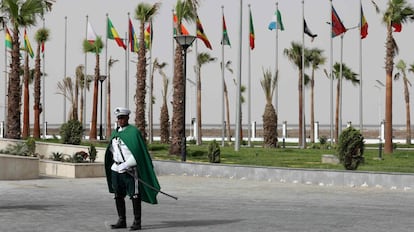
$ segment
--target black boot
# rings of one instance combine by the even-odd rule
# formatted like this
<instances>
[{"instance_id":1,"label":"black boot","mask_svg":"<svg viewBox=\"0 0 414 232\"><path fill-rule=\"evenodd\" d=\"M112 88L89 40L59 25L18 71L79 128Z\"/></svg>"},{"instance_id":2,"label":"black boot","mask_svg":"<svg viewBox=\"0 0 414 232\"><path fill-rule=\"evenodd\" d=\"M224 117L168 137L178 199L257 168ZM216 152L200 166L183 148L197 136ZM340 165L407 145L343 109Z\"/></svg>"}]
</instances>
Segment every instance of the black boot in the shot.
<instances>
[{"instance_id":1,"label":"black boot","mask_svg":"<svg viewBox=\"0 0 414 232\"><path fill-rule=\"evenodd\" d=\"M134 195L132 199L133 210L134 216L134 221L131 227L130 226L130 231L141 230L141 200L140 195Z\"/></svg>"},{"instance_id":2,"label":"black boot","mask_svg":"<svg viewBox=\"0 0 414 232\"><path fill-rule=\"evenodd\" d=\"M115 197L116 207L118 214L119 218L116 224L112 224L111 227L113 229L125 228L127 227L126 220L126 214L125 201L124 197Z\"/></svg>"}]
</instances>

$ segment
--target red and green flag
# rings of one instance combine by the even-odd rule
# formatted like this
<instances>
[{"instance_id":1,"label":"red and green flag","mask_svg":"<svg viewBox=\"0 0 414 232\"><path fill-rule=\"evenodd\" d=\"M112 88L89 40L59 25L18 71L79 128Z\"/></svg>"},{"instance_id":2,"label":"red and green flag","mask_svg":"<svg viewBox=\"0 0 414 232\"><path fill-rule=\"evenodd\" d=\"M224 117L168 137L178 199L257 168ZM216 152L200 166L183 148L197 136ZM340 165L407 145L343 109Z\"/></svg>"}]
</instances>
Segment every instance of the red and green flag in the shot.
<instances>
[{"instance_id":1,"label":"red and green flag","mask_svg":"<svg viewBox=\"0 0 414 232\"><path fill-rule=\"evenodd\" d=\"M361 39L362 39L366 38L368 34L368 24L364 15L362 5L361 7L361 18L360 23L361 29L360 27Z\"/></svg>"},{"instance_id":2,"label":"red and green flag","mask_svg":"<svg viewBox=\"0 0 414 232\"><path fill-rule=\"evenodd\" d=\"M222 44L225 45L229 45L231 48L231 45L228 34L224 15L223 13L222 19L223 35L222 40Z\"/></svg>"},{"instance_id":3,"label":"red and green flag","mask_svg":"<svg viewBox=\"0 0 414 232\"><path fill-rule=\"evenodd\" d=\"M394 29L393 33L394 32L401 32L402 30L402 24L400 23L391 22L393 23L391 24Z\"/></svg>"},{"instance_id":4,"label":"red and green flag","mask_svg":"<svg viewBox=\"0 0 414 232\"><path fill-rule=\"evenodd\" d=\"M252 51L255 47L255 35L254 31L253 20L251 10L249 10L249 16L250 14L249 21L249 34L250 48Z\"/></svg>"},{"instance_id":5,"label":"red and green flag","mask_svg":"<svg viewBox=\"0 0 414 232\"><path fill-rule=\"evenodd\" d=\"M342 23L340 19L333 6L332 7L332 23L331 36L333 37L337 37L335 36L341 35L341 34L346 32L346 28L345 27Z\"/></svg>"},{"instance_id":6,"label":"red and green flag","mask_svg":"<svg viewBox=\"0 0 414 232\"><path fill-rule=\"evenodd\" d=\"M5 46L8 48L12 49L12 41L10 33L7 27L6 26L5 35Z\"/></svg>"},{"instance_id":7,"label":"red and green flag","mask_svg":"<svg viewBox=\"0 0 414 232\"><path fill-rule=\"evenodd\" d=\"M196 30L197 38L201 39L204 42L205 46L211 50L212 48L212 47L205 33L202 25L200 20L198 16L197 15L196 22Z\"/></svg>"},{"instance_id":8,"label":"red and green flag","mask_svg":"<svg viewBox=\"0 0 414 232\"><path fill-rule=\"evenodd\" d=\"M118 46L123 48L126 49L126 46L121 38L120 38L118 33L113 25L111 21L108 16L107 21L107 38L113 40L115 40Z\"/></svg>"},{"instance_id":9,"label":"red and green flag","mask_svg":"<svg viewBox=\"0 0 414 232\"><path fill-rule=\"evenodd\" d=\"M136 35L134 29L131 19L129 19L129 37L130 51L133 52L137 53L139 49L138 48L138 40Z\"/></svg>"},{"instance_id":10,"label":"red and green flag","mask_svg":"<svg viewBox=\"0 0 414 232\"><path fill-rule=\"evenodd\" d=\"M25 28L24 35L24 47L26 51L26 53L27 51L32 59L34 57L34 53L30 43L29 39L27 35L26 29Z\"/></svg>"},{"instance_id":11,"label":"red and green flag","mask_svg":"<svg viewBox=\"0 0 414 232\"><path fill-rule=\"evenodd\" d=\"M151 49L153 36L152 22L153 21L149 22L144 32L144 37L145 45L147 49Z\"/></svg>"}]
</instances>

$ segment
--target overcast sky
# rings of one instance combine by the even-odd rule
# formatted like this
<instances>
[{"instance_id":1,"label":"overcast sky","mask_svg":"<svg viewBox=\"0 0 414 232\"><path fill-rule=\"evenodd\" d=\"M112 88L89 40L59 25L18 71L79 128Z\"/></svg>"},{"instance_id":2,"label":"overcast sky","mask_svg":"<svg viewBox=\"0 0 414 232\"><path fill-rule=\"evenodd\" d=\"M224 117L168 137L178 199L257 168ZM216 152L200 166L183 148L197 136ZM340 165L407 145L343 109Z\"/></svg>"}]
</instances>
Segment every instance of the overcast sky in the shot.
<instances>
[{"instance_id":1,"label":"overcast sky","mask_svg":"<svg viewBox=\"0 0 414 232\"><path fill-rule=\"evenodd\" d=\"M209 52L218 61L202 66L202 119L204 124L221 124L221 73L220 69L221 53L220 39L222 31L221 8L223 5L231 47L225 46L225 59L233 62L234 75L226 72L225 80L229 88L231 111L231 124L235 121L236 93L233 79L237 79L238 45L242 43L242 85L248 86L248 35L249 31L248 16L248 3L251 5L257 47L251 53L251 73L252 113L251 120L261 124L265 103L265 98L260 83L263 76L263 69L275 70L275 31L269 31L267 27L275 11L276 2L268 0L252 1L243 0L242 6L243 18L242 42L239 39L239 22L240 0L203 0L200 5L199 14L204 30L212 45L213 50L207 49L199 39L197 45L198 52ZM116 0L58 0L45 18L45 26L51 30L51 39L46 44L46 99L44 111L46 122L53 124L63 122L63 97L56 94L57 82L62 80L65 74L65 16L67 16L66 75L74 77L76 65L85 64L85 56L82 50L82 42L86 35L86 15L96 32L105 42L107 13L118 33L123 37L128 30L128 13L130 11L136 33L139 29L133 13L139 1ZM381 20L383 15L376 14L370 0L362 0L365 16L369 25L369 36L362 41L363 53L363 124L377 124L384 116L385 89L375 87L377 79L385 84L385 73L384 66L386 29ZM286 121L290 124L298 124L298 71L283 54L283 50L290 47L292 41L302 43L302 0L278 0L285 31L279 31L278 53L279 61L279 98L278 102L279 122ZM316 72L315 119L322 124L330 124L330 82L326 77L322 69L329 70L330 50L330 27L326 22L330 21L330 2L326 0L305 0L304 9L305 18L311 31L318 35L313 42L305 35L305 46L309 48L321 48L328 62ZM169 63L165 70L172 83L173 67L172 10L176 0L163 0L158 14L153 20L154 34L152 55L160 61ZM116 45L115 41L108 40L108 56L119 60L111 70L112 84L112 106L124 106L125 72L125 51ZM343 122L352 121L354 125L359 125L359 87L343 82ZM343 40L343 62L355 72L359 74L359 29L353 29L346 33ZM347 28L357 26L359 22L359 0L334 0L333 4L338 14ZM414 33L414 24L404 25L401 33L393 33L401 51L394 60L402 59L408 64L414 63L412 40ZM403 82L399 80L393 84L393 124L405 124L405 106L403 96ZM129 79L129 107L135 112L133 96L135 92L136 55L131 53ZM159 123L159 112L162 103L161 90L161 76L156 72L154 86L155 90L154 123ZM195 115L195 88L187 82L187 124ZM194 81L195 46L188 55L187 77ZM333 39L333 63L340 61L340 37ZM95 62L95 56L90 53L87 57L87 72L92 75ZM87 97L87 121L91 119L92 90ZM33 47L35 48L34 33L42 25L41 21L38 27L27 29ZM306 123L309 124L309 99L310 91L306 88ZM247 125L248 103L242 105L243 113L243 123ZM4 81L0 85L0 105L4 108ZM105 74L105 48L101 54L101 74ZM195 24L184 23L190 33L195 34ZM376 1L383 12L386 1ZM4 70L4 54L0 59L1 66ZM172 101L171 84L168 99ZM0 50L4 52L4 43L0 43ZM408 73L408 78L412 79L414 73ZM67 113L71 104L67 101ZM0 120L4 120L4 116L1 112ZM170 117L173 110L170 104ZM156 2L147 0L148 4ZM33 59L30 67L34 67ZM247 91L244 95L247 100Z\"/></svg>"}]
</instances>

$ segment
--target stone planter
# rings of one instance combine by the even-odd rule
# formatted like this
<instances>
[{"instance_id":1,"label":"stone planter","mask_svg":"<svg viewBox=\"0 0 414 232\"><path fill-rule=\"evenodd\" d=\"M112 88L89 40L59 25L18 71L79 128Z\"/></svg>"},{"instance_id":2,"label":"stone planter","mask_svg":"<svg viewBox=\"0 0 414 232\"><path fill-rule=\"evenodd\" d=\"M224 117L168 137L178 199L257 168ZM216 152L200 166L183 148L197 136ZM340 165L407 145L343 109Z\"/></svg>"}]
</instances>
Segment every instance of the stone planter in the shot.
<instances>
[{"instance_id":1,"label":"stone planter","mask_svg":"<svg viewBox=\"0 0 414 232\"><path fill-rule=\"evenodd\" d=\"M99 162L93 163L77 163L61 162L49 160L39 160L39 171L40 175L71 178L81 178L100 177L104 177L105 175L104 163Z\"/></svg>"},{"instance_id":2,"label":"stone planter","mask_svg":"<svg viewBox=\"0 0 414 232\"><path fill-rule=\"evenodd\" d=\"M16 180L31 179L35 179L39 178L39 159L36 157L31 157L12 155L8 155L0 154L0 180Z\"/></svg>"}]
</instances>

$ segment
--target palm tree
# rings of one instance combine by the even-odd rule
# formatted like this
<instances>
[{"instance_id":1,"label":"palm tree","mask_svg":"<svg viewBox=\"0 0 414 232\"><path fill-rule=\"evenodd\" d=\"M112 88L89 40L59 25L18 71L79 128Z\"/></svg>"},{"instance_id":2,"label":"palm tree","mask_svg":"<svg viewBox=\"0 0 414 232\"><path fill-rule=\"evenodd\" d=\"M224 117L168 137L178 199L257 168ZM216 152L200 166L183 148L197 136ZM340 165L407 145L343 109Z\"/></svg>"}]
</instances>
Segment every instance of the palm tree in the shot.
<instances>
[{"instance_id":1,"label":"palm tree","mask_svg":"<svg viewBox=\"0 0 414 232\"><path fill-rule=\"evenodd\" d=\"M86 75L85 77L84 70L84 66L82 65L78 65L76 68L76 79L77 83L76 86L79 86L80 94L80 101L79 99L80 106L75 108L81 109L79 111L80 120L79 120L82 125L84 120L83 116L83 112L85 103L84 89L86 88L87 91L91 90L90 89L90 84L92 81L93 77L89 75ZM75 98L79 95L75 94ZM78 100L76 100L76 104L78 104Z\"/></svg>"},{"instance_id":2,"label":"palm tree","mask_svg":"<svg viewBox=\"0 0 414 232\"><path fill-rule=\"evenodd\" d=\"M162 68L158 68L158 70L163 79L163 87L162 91L163 103L161 108L160 123L160 142L164 144L168 144L170 141L170 127L169 114L167 102L167 98L168 90L169 80L166 75L163 71Z\"/></svg>"},{"instance_id":3,"label":"palm tree","mask_svg":"<svg viewBox=\"0 0 414 232\"><path fill-rule=\"evenodd\" d=\"M48 40L49 36L49 30L45 28L41 28L36 32L35 37L37 44L35 63L34 88L34 107L33 105L34 113L34 118L33 137L36 138L40 138L40 109L41 87L41 65L40 61L41 61L40 55L41 51L41 46Z\"/></svg>"},{"instance_id":4,"label":"palm tree","mask_svg":"<svg viewBox=\"0 0 414 232\"><path fill-rule=\"evenodd\" d=\"M150 80L150 100L151 98L150 108L149 113L150 111L149 120L149 130L150 134L149 139L149 143L152 143L153 141L153 105L155 102L154 96L153 93L153 79L155 71L158 70L161 75L165 75L162 69L168 64L164 62L160 63L159 63L157 58L154 59L152 69ZM168 113L168 107L167 109L167 115Z\"/></svg>"},{"instance_id":5,"label":"palm tree","mask_svg":"<svg viewBox=\"0 0 414 232\"><path fill-rule=\"evenodd\" d=\"M414 19L414 8L405 0L388 0L387 8L383 15L383 21L387 27L386 48L385 64L386 76L386 83L385 87L386 91L385 110L385 136L384 153L389 154L393 154L392 135L392 99L393 101L392 85L394 58L398 51L398 47L396 42L393 36L393 25L399 24L403 24Z\"/></svg>"},{"instance_id":6,"label":"palm tree","mask_svg":"<svg viewBox=\"0 0 414 232\"><path fill-rule=\"evenodd\" d=\"M23 72L23 119L22 138L24 139L28 138L30 135L30 122L29 117L30 113L29 112L29 99L30 101L29 92L29 82L31 82L30 78L29 59L29 53L26 47L23 49L25 50Z\"/></svg>"},{"instance_id":7,"label":"palm tree","mask_svg":"<svg viewBox=\"0 0 414 232\"><path fill-rule=\"evenodd\" d=\"M228 94L227 85L225 81L226 80L223 80L224 84L224 92L226 111L226 119L227 135L227 139L229 144L231 141L231 136L230 123L230 116L229 101ZM232 62L231 61L227 61L225 64L225 69L226 69L231 73L233 73L233 69L231 67ZM221 65L220 66L221 68Z\"/></svg>"},{"instance_id":8,"label":"palm tree","mask_svg":"<svg viewBox=\"0 0 414 232\"><path fill-rule=\"evenodd\" d=\"M342 77L340 76L341 74L341 63L336 62L333 67L333 72L334 78L338 79L337 80L336 95L336 104L335 125L335 130L334 139L336 143L338 142L339 130L339 119L339 115L340 101L342 93L341 92L340 79L344 79L350 81L354 85L360 84L360 80L356 78L358 74L354 72L347 66L343 63L342 64Z\"/></svg>"},{"instance_id":9,"label":"palm tree","mask_svg":"<svg viewBox=\"0 0 414 232\"><path fill-rule=\"evenodd\" d=\"M311 142L314 143L316 138L314 137L315 133L315 129L314 125L315 121L314 116L314 96L315 76L315 72L319 67L319 66L324 64L327 58L322 55L323 51L320 49L316 48L312 48L310 51L310 63L312 70L310 82L311 93L310 100L311 101L310 106L311 110L310 115L310 134Z\"/></svg>"},{"instance_id":10,"label":"palm tree","mask_svg":"<svg viewBox=\"0 0 414 232\"><path fill-rule=\"evenodd\" d=\"M92 110L91 129L89 135L89 139L92 140L96 140L97 136L97 117L98 97L98 93L100 74L100 60L99 62L100 55L99 55L102 50L103 46L103 42L101 38L101 37L98 36L96 40L92 43L85 39L83 42L83 50L86 54L88 52L96 54L95 55L96 64L95 62L94 84L93 101L92 106Z\"/></svg>"},{"instance_id":11,"label":"palm tree","mask_svg":"<svg viewBox=\"0 0 414 232\"><path fill-rule=\"evenodd\" d=\"M115 59L111 59L113 58L111 56L108 61L108 68L107 85L107 113L106 118L107 116L106 133L106 138L110 138L112 132L111 111L111 83L110 79L111 75L111 69L114 64L115 63L119 61Z\"/></svg>"},{"instance_id":12,"label":"palm tree","mask_svg":"<svg viewBox=\"0 0 414 232\"><path fill-rule=\"evenodd\" d=\"M57 86L57 90L58 90L57 94L63 95L71 104L71 106L69 114L69 120L74 120L76 119L74 115L78 114L77 113L75 109L76 102L75 99L75 88L76 88L73 82L71 77L66 77L60 82L58 82Z\"/></svg>"},{"instance_id":13,"label":"palm tree","mask_svg":"<svg viewBox=\"0 0 414 232\"><path fill-rule=\"evenodd\" d=\"M157 12L161 3L155 3L151 5L147 3L139 3L135 11L135 19L140 20L139 46L138 54L137 71L136 78L137 84L135 98L136 108L136 112L135 123L138 128L141 132L143 138L147 138L145 128L146 124L145 117L145 109L146 87L146 65L147 67L146 58L146 52L144 31L145 29L145 23L151 20Z\"/></svg>"},{"instance_id":14,"label":"palm tree","mask_svg":"<svg viewBox=\"0 0 414 232\"><path fill-rule=\"evenodd\" d=\"M274 107L272 103L272 100L276 86L278 73L272 79L272 74L270 70L263 70L263 78L261 81L261 85L265 95L266 101L265 109L263 116L263 129L264 147L272 148L276 148L278 140L277 135L277 115Z\"/></svg>"},{"instance_id":15,"label":"palm tree","mask_svg":"<svg viewBox=\"0 0 414 232\"><path fill-rule=\"evenodd\" d=\"M303 113L303 100L302 75L304 71L304 67L302 67L302 45L298 43L294 42L291 43L291 47L289 50L288 48L284 49L284 54L298 69L299 70L298 75L298 82L299 104L299 131L303 128L303 124L304 124L302 115ZM309 50L305 48L304 50L305 58L305 67L309 67ZM303 144L303 149L306 146L305 139L302 134L302 133L299 132L299 144Z\"/></svg>"},{"instance_id":16,"label":"palm tree","mask_svg":"<svg viewBox=\"0 0 414 232\"><path fill-rule=\"evenodd\" d=\"M183 66L182 51L181 46L177 43L175 53L174 73L173 82L173 104L172 127L172 133L171 144L169 148L169 154L174 155L180 155L181 151L181 144L183 143L182 138L184 137L185 133L183 125L182 126L185 111L182 103L185 95L185 81L183 77ZM177 18L177 26L176 30L178 35L182 35L181 29L181 25L183 20L191 22L194 22L196 18L196 8L198 5L198 1L194 0L177 0L175 9Z\"/></svg>"},{"instance_id":17,"label":"palm tree","mask_svg":"<svg viewBox=\"0 0 414 232\"><path fill-rule=\"evenodd\" d=\"M397 63L396 67L400 72L396 73L394 77L394 80L398 80L400 76L400 73L402 74L404 86L404 96L406 108L406 144L411 144L411 133L410 112L410 100L409 85L411 88L411 84L407 77L406 72L406 66L405 61L401 60ZM407 70L410 72L414 72L414 64L411 64L409 69Z\"/></svg>"},{"instance_id":18,"label":"palm tree","mask_svg":"<svg viewBox=\"0 0 414 232\"><path fill-rule=\"evenodd\" d=\"M215 57L211 57L209 53L204 52L197 54L197 63L196 67L197 81L197 132L198 130L196 141L197 145L201 145L202 141L202 130L201 109L201 67L205 64L215 61L216 59Z\"/></svg>"},{"instance_id":19,"label":"palm tree","mask_svg":"<svg viewBox=\"0 0 414 232\"><path fill-rule=\"evenodd\" d=\"M3 20L11 23L12 39L11 65L11 69L8 82L9 84L7 96L8 98L7 106L16 106L14 107L8 107L7 112L7 138L20 139L21 134L20 117L21 111L20 106L21 102L20 81L20 54L19 27L27 27L36 25L37 19L43 16L46 12L51 10L51 7L54 0L33 0L29 1L13 0L5 0L0 2L0 10L3 14Z\"/></svg>"}]
</instances>

